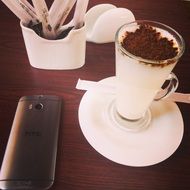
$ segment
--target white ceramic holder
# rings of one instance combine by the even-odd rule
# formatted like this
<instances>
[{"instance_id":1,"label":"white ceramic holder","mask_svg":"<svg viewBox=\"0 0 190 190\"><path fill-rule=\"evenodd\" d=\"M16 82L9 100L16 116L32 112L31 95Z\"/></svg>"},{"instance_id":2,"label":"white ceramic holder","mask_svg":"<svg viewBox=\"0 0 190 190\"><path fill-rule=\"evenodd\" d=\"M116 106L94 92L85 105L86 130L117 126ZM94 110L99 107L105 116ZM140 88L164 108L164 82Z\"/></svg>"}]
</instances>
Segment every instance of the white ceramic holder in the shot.
<instances>
[{"instance_id":1,"label":"white ceramic holder","mask_svg":"<svg viewBox=\"0 0 190 190\"><path fill-rule=\"evenodd\" d=\"M114 42L115 40L115 34L119 27L126 23L135 21L135 17L131 11L125 8L118 8L115 6L111 4L100 4L95 6L88 10L87 14L86 12L85 20L87 33L86 32L87 41L97 43L105 43Z\"/></svg>"},{"instance_id":2,"label":"white ceramic holder","mask_svg":"<svg viewBox=\"0 0 190 190\"><path fill-rule=\"evenodd\" d=\"M34 31L26 26L21 22L20 24L28 56L31 66L35 67L35 68L51 70L68 70L75 69L79 68L83 66L85 62L86 44L86 27L85 25L79 29L72 29L66 37L62 39L55 40L51 40L45 39L36 34Z\"/></svg>"}]
</instances>

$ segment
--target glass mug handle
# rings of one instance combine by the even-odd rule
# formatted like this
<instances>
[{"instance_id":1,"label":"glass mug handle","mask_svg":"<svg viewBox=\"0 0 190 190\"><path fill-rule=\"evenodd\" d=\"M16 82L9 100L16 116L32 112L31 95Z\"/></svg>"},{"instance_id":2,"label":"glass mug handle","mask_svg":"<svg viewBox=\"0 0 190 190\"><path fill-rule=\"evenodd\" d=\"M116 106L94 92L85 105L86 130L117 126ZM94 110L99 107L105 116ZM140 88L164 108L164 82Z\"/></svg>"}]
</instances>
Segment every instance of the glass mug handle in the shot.
<instances>
[{"instance_id":1,"label":"glass mug handle","mask_svg":"<svg viewBox=\"0 0 190 190\"><path fill-rule=\"evenodd\" d=\"M163 99L169 96L170 96L170 94L174 93L176 90L179 84L179 81L176 75L172 72L171 72L166 80L167 81L169 81L168 85L163 89L157 93L156 97L153 99L156 101Z\"/></svg>"}]
</instances>

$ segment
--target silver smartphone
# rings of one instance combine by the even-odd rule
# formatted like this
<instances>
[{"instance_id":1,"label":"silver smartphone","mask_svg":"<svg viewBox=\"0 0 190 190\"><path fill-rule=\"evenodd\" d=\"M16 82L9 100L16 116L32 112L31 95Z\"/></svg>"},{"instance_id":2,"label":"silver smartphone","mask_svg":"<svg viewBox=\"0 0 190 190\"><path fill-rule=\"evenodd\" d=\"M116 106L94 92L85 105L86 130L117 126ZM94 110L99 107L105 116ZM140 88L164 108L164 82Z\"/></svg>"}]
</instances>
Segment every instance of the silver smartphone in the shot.
<instances>
[{"instance_id":1,"label":"silver smartphone","mask_svg":"<svg viewBox=\"0 0 190 190\"><path fill-rule=\"evenodd\" d=\"M58 133L59 129L62 105L62 100L60 97L47 95L37 95L33 96L24 96L19 100L13 123L9 138L5 152L0 172L0 189L47 189L53 185L54 179L56 160L57 147L58 139Z\"/></svg>"}]
</instances>

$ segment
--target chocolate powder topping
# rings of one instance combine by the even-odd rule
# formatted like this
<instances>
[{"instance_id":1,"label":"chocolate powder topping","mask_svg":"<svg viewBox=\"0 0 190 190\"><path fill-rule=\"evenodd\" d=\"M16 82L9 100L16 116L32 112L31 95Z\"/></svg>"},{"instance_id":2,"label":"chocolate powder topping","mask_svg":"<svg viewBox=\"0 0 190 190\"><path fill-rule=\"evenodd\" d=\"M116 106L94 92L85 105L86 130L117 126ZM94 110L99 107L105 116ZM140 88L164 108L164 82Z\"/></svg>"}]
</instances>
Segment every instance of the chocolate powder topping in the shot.
<instances>
[{"instance_id":1,"label":"chocolate powder topping","mask_svg":"<svg viewBox=\"0 0 190 190\"><path fill-rule=\"evenodd\" d=\"M160 32L159 32L151 26L147 24L143 24L134 32L126 32L125 36L121 44L123 47L125 49L132 54L136 56L146 59L158 61L156 60L164 60L174 58L178 53L178 48L174 46L174 42L165 37L162 37Z\"/></svg>"}]
</instances>

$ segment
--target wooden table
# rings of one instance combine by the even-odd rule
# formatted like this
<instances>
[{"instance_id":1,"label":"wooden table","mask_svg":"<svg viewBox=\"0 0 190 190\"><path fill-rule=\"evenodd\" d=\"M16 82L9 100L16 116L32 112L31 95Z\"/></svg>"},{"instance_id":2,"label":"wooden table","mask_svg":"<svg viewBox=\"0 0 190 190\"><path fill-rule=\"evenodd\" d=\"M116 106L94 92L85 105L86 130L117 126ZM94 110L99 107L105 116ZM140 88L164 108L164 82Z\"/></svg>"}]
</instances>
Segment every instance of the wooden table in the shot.
<instances>
[{"instance_id":1,"label":"wooden table","mask_svg":"<svg viewBox=\"0 0 190 190\"><path fill-rule=\"evenodd\" d=\"M30 66L23 41L18 19L0 1L0 106L0 164L2 161L10 131L16 108L19 98L24 95L41 94L53 94L61 96L64 101L64 108L61 122L56 170L55 182L51 189L60 190L96 190L100 189L107 190L181 190L190 190L190 105L184 104L178 104L183 116L185 131L181 145L171 157L163 162L149 167L130 167L121 165L113 162L102 156L92 148L84 137L79 126L78 115L78 107L84 92L76 90L75 87L78 78L98 81L115 74L114 58L114 43L102 44L87 43L86 56L86 64L81 69L66 71L51 71L35 69ZM190 30L190 2L186 2L179 0L163 0L159 1L145 0L140 1L128 0L120 0L116 1L112 0L91 0L88 8L101 3L112 3L119 7L125 7L131 10L137 19L147 19L162 22L174 28L183 36L186 43L186 50L182 58L177 66L174 70L180 81L178 91L186 93L190 92L190 42L189 38ZM48 1L49 5L52 2Z\"/></svg>"}]
</instances>

